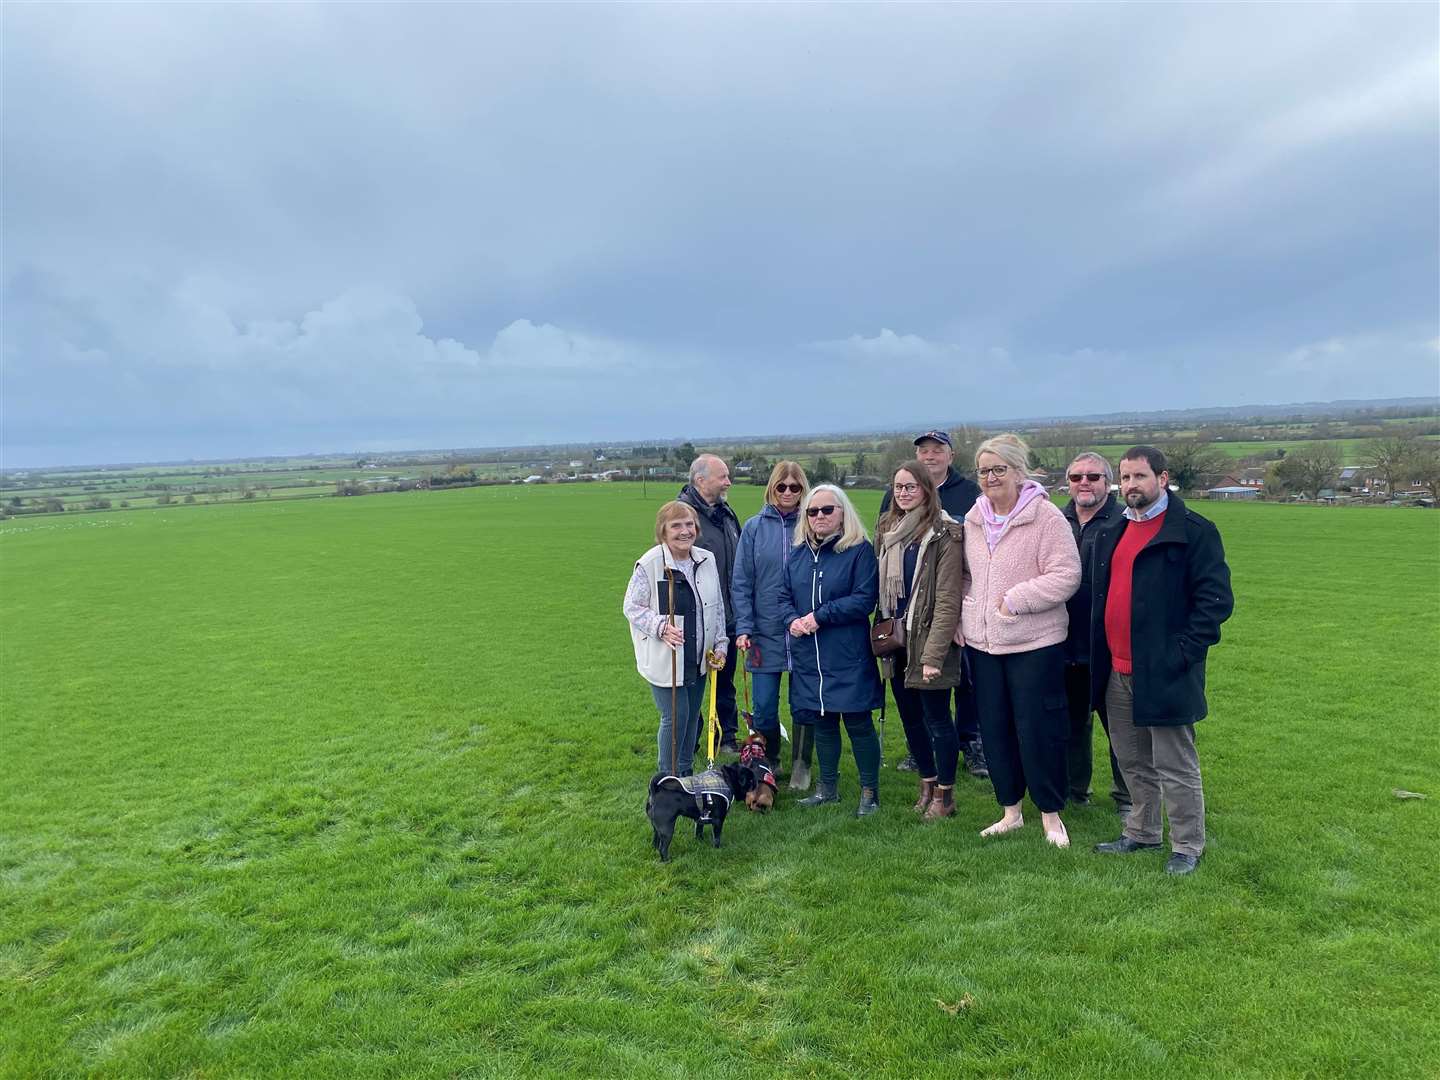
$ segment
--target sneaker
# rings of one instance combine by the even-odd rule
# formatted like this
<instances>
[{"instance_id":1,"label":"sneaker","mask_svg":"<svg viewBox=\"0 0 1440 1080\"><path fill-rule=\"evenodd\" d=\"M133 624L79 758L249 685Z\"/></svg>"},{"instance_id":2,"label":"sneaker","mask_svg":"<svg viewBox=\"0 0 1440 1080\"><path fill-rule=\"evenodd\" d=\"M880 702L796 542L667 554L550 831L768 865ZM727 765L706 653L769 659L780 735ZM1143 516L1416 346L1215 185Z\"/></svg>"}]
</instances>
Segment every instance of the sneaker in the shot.
<instances>
[{"instance_id":1,"label":"sneaker","mask_svg":"<svg viewBox=\"0 0 1440 1080\"><path fill-rule=\"evenodd\" d=\"M1171 854L1164 868L1166 875L1185 875L1194 872L1198 864L1198 857L1176 852Z\"/></svg>"},{"instance_id":2,"label":"sneaker","mask_svg":"<svg viewBox=\"0 0 1440 1080\"><path fill-rule=\"evenodd\" d=\"M721 742L718 748L718 752L722 754L733 755L738 757L740 753L740 748L733 739Z\"/></svg>"},{"instance_id":3,"label":"sneaker","mask_svg":"<svg viewBox=\"0 0 1440 1080\"><path fill-rule=\"evenodd\" d=\"M917 772L918 768L913 755L907 754L901 761L896 764L896 769L902 771Z\"/></svg>"},{"instance_id":4,"label":"sneaker","mask_svg":"<svg viewBox=\"0 0 1440 1080\"><path fill-rule=\"evenodd\" d=\"M963 757L966 771L972 776L982 779L990 779L990 774L984 753L982 743L978 739L963 748Z\"/></svg>"}]
</instances>

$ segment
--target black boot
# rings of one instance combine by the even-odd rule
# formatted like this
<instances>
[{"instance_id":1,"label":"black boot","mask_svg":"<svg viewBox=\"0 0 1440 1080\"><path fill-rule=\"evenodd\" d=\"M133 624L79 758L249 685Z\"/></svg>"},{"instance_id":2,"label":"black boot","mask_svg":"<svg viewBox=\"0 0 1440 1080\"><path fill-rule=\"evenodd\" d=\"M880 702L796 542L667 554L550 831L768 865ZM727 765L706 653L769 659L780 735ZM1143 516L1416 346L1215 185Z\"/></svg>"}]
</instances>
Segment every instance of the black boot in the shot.
<instances>
[{"instance_id":1,"label":"black boot","mask_svg":"<svg viewBox=\"0 0 1440 1080\"><path fill-rule=\"evenodd\" d=\"M856 813L856 817L864 817L875 813L879 810L878 793L875 789L867 788L862 788L860 800Z\"/></svg>"},{"instance_id":2,"label":"black boot","mask_svg":"<svg viewBox=\"0 0 1440 1080\"><path fill-rule=\"evenodd\" d=\"M838 788L838 783L828 783L820 779L816 792L808 797L797 800L797 806L817 806L829 803L835 803L839 801Z\"/></svg>"}]
</instances>

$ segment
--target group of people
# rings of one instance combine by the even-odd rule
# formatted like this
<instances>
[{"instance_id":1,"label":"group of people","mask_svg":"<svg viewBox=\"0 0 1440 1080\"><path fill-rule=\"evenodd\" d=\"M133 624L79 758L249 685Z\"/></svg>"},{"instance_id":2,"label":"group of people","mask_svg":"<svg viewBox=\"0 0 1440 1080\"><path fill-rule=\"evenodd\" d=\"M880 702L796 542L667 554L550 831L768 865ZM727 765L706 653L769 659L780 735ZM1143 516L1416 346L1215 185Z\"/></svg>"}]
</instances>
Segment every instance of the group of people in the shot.
<instances>
[{"instance_id":1,"label":"group of people","mask_svg":"<svg viewBox=\"0 0 1440 1080\"><path fill-rule=\"evenodd\" d=\"M934 429L915 438L915 459L894 470L872 540L844 490L826 483L811 487L800 464L781 460L769 475L763 509L742 527L725 497L731 482L725 461L706 453L692 463L688 485L656 515L655 545L637 561L623 600L639 672L650 685L660 716L657 768L676 777L692 773L707 673L715 670L723 750L735 751L738 723L734 677L741 656L755 696L749 726L764 737L773 766L779 768L781 677L787 676L792 725L791 787L809 791L812 749L818 777L801 807L837 803L842 726L849 738L860 781L859 817L879 810L880 743L872 719L890 685L919 784L915 810L929 821L954 816L956 776L962 766L991 780L1002 813L980 835L999 836L1022 828L1024 795L1039 809L1045 840L1058 848L1070 846L1061 811L1090 799L1092 718L1097 712L1109 737L1112 797L1125 822L1121 836L1095 849L1121 855L1162 846L1162 806L1170 821L1169 874L1191 873L1205 849L1204 801L1193 727L1206 713L1204 662L1234 604L1219 532L1170 491L1164 453L1151 446L1135 446L1120 459L1117 502L1112 464L1098 452L1081 453L1066 470L1070 500L1062 512L1031 471L1027 444L1014 433L988 439L975 451L973 480L956 471L950 434ZM871 628L879 622L894 641L877 659Z\"/></svg>"}]
</instances>

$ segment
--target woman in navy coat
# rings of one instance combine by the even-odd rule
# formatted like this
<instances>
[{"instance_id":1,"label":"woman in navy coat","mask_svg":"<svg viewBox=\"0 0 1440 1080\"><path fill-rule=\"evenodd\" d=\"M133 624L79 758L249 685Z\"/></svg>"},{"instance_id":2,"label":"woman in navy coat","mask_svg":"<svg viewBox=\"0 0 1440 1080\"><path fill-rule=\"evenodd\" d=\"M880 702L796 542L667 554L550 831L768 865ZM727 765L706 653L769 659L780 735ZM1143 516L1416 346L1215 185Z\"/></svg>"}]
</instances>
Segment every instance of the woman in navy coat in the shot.
<instances>
[{"instance_id":1,"label":"woman in navy coat","mask_svg":"<svg viewBox=\"0 0 1440 1080\"><path fill-rule=\"evenodd\" d=\"M779 702L781 675L790 670L791 645L786 621L782 618L780 598L802 498L810 485L800 464L784 459L775 465L767 482L765 504L759 514L747 520L741 532L733 572L731 593L736 623L736 647L743 651L746 670L750 673L754 688L752 729L764 736L771 767L778 770L781 741ZM796 724L792 705L791 763L791 789L803 791L809 789L813 726Z\"/></svg>"},{"instance_id":2,"label":"woman in navy coat","mask_svg":"<svg viewBox=\"0 0 1440 1080\"><path fill-rule=\"evenodd\" d=\"M781 599L782 611L791 639L790 703L798 723L813 722L820 780L816 793L798 804L812 807L837 801L841 722L849 734L862 788L857 816L868 816L878 809L879 744L870 713L882 705L884 691L869 643L869 623L878 601L878 564L859 516L842 490L829 484L815 487L804 496Z\"/></svg>"}]
</instances>

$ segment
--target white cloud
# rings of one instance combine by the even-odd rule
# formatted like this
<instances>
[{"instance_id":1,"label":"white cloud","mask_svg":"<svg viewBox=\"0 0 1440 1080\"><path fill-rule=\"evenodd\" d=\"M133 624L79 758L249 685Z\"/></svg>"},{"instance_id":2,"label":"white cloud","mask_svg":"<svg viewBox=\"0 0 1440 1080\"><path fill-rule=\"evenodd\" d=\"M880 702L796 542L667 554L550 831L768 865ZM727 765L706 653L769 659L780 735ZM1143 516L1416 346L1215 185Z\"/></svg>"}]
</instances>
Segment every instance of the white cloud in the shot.
<instances>
[{"instance_id":1,"label":"white cloud","mask_svg":"<svg viewBox=\"0 0 1440 1080\"><path fill-rule=\"evenodd\" d=\"M899 334L888 328L882 328L877 335L869 338L856 334L844 339L808 343L804 348L814 351L860 359L927 360L948 357L958 358L962 351L959 345L941 342L933 342L914 334Z\"/></svg>"},{"instance_id":2,"label":"white cloud","mask_svg":"<svg viewBox=\"0 0 1440 1080\"><path fill-rule=\"evenodd\" d=\"M493 365L527 370L544 369L555 371L576 370L618 372L636 370L640 357L636 349L616 341L566 330L548 323L537 325L526 319L517 319L496 334L489 349L488 360Z\"/></svg>"}]
</instances>

